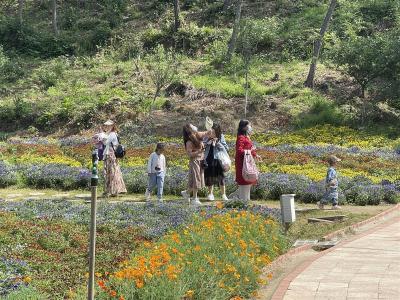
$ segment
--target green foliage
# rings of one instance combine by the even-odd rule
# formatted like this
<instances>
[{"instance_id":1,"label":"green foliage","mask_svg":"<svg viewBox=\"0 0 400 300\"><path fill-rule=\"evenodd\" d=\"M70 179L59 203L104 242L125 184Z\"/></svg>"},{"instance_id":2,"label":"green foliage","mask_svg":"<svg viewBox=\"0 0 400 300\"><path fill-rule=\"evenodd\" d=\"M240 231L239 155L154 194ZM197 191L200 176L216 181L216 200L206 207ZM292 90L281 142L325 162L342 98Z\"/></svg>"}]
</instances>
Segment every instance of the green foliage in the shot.
<instances>
[{"instance_id":1,"label":"green foliage","mask_svg":"<svg viewBox=\"0 0 400 300\"><path fill-rule=\"evenodd\" d=\"M203 53L207 46L217 41L226 41L230 33L225 29L220 29L209 27L200 27L194 23L190 23L185 26L178 29L178 32L174 32L172 26L159 29L154 28L150 28L144 31L141 38L145 49L150 50L155 48L160 44L164 45L167 48L173 48L178 51L190 56L194 56Z\"/></svg>"},{"instance_id":2,"label":"green foliage","mask_svg":"<svg viewBox=\"0 0 400 300\"><path fill-rule=\"evenodd\" d=\"M17 290L9 294L2 299L7 300L19 300L23 299L36 300L42 300L46 298L43 294L39 293L36 289L30 286L26 287L25 285Z\"/></svg>"},{"instance_id":3,"label":"green foliage","mask_svg":"<svg viewBox=\"0 0 400 300\"><path fill-rule=\"evenodd\" d=\"M33 75L33 79L46 90L51 87L56 85L57 81L61 79L64 71L68 68L69 62L67 58L59 57L50 61L46 64L38 68Z\"/></svg>"},{"instance_id":4,"label":"green foliage","mask_svg":"<svg viewBox=\"0 0 400 300\"><path fill-rule=\"evenodd\" d=\"M67 44L65 39L60 39L48 33L37 28L32 24L26 22L21 25L17 19L18 18L6 17L0 18L0 44L6 47L5 49L9 51L15 51L20 54L45 58L53 57L58 55L71 53L71 47Z\"/></svg>"},{"instance_id":5,"label":"green foliage","mask_svg":"<svg viewBox=\"0 0 400 300\"><path fill-rule=\"evenodd\" d=\"M9 295L9 300L62 299L69 298L70 291L80 287L85 280L87 270L88 226L69 221L51 218L38 219L27 214L22 217L17 217L13 214L1 212L0 217L0 256L10 258L17 258L24 261L29 262L31 283L36 289L30 287L21 289ZM98 225L96 267L97 272L109 271L117 267L119 262L127 257L128 253L134 249L137 236L137 230L132 228L119 228L114 225ZM83 214L82 218L87 218L87 214ZM121 240L121 236L126 237Z\"/></svg>"},{"instance_id":6,"label":"green foliage","mask_svg":"<svg viewBox=\"0 0 400 300\"><path fill-rule=\"evenodd\" d=\"M23 76L24 75L24 71L18 62L15 60L10 59L6 54L4 50L2 45L0 43L0 82L2 81L9 82L13 82L17 80Z\"/></svg>"},{"instance_id":7,"label":"green foliage","mask_svg":"<svg viewBox=\"0 0 400 300\"><path fill-rule=\"evenodd\" d=\"M94 54L98 48L100 46L104 45L111 36L111 27L108 21L95 18L89 17L87 18L79 19L76 23L75 27L75 31L79 33L79 39L77 35L75 45L75 49L78 54Z\"/></svg>"},{"instance_id":8,"label":"green foliage","mask_svg":"<svg viewBox=\"0 0 400 300\"><path fill-rule=\"evenodd\" d=\"M237 51L240 53L245 53L251 50L253 53L270 51L276 42L278 38L280 26L279 21L276 17L272 17L259 20L250 18L243 20L240 30L237 42Z\"/></svg>"},{"instance_id":9,"label":"green foliage","mask_svg":"<svg viewBox=\"0 0 400 300\"><path fill-rule=\"evenodd\" d=\"M298 116L294 123L297 127L302 128L308 128L313 127L317 125L324 124L329 124L339 126L345 124L345 118L340 110L333 103L326 100L322 98L318 98L312 102L309 111L303 113Z\"/></svg>"},{"instance_id":10,"label":"green foliage","mask_svg":"<svg viewBox=\"0 0 400 300\"><path fill-rule=\"evenodd\" d=\"M38 243L44 250L48 251L64 253L66 249L70 246L69 241L68 241L63 237L65 236L60 236L59 234L50 232L45 232L40 235L38 239Z\"/></svg>"},{"instance_id":11,"label":"green foliage","mask_svg":"<svg viewBox=\"0 0 400 300\"><path fill-rule=\"evenodd\" d=\"M153 103L159 95L162 89L166 87L168 84L172 83L178 74L181 58L177 55L164 49L164 46L159 45L152 54L147 57L147 63L146 67L149 73L150 77L155 89Z\"/></svg>"}]
</instances>

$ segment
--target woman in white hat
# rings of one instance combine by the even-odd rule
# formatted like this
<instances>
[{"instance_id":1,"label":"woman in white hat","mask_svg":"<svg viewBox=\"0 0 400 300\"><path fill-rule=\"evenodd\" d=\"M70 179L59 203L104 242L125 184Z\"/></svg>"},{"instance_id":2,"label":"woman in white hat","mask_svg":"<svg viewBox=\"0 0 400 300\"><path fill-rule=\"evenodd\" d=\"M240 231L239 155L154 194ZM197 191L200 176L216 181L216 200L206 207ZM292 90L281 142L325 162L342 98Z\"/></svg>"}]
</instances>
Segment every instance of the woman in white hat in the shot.
<instances>
[{"instance_id":1,"label":"woman in white hat","mask_svg":"<svg viewBox=\"0 0 400 300\"><path fill-rule=\"evenodd\" d=\"M104 129L106 133L105 139L104 162L104 171L105 183L104 194L106 197L110 196L116 196L121 193L126 193L127 191L123 180L121 171L117 160L115 154L115 150L119 143L118 139L117 130L117 126L113 121L109 120L104 123Z\"/></svg>"}]
</instances>

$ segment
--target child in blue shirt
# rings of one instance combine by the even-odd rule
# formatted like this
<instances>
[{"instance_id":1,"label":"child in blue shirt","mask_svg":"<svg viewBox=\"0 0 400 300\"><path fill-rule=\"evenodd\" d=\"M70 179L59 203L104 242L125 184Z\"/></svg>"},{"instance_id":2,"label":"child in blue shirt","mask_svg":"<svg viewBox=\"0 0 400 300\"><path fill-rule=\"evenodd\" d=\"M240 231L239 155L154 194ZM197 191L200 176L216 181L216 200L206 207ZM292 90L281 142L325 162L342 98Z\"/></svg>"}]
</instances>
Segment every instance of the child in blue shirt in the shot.
<instances>
[{"instance_id":1,"label":"child in blue shirt","mask_svg":"<svg viewBox=\"0 0 400 300\"><path fill-rule=\"evenodd\" d=\"M319 208L323 210L325 202L331 202L332 204L332 209L341 209L341 208L338 204L338 175L336 170L335 168L336 164L342 160L337 157L332 155L328 159L329 168L328 169L325 182L326 186L326 191L322 199L319 204Z\"/></svg>"}]
</instances>

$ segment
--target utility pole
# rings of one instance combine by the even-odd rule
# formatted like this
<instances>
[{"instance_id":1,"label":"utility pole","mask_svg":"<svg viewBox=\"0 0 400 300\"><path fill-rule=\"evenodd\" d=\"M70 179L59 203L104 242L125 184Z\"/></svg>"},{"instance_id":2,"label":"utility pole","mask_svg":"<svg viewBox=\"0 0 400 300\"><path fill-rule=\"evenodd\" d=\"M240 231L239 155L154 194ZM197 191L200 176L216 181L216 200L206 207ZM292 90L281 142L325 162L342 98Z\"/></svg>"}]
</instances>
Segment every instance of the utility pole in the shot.
<instances>
[{"instance_id":1,"label":"utility pole","mask_svg":"<svg viewBox=\"0 0 400 300\"><path fill-rule=\"evenodd\" d=\"M91 210L90 233L90 237L89 260L89 270L88 293L88 300L94 300L94 294L95 290L94 286L95 278L95 259L96 237L96 230L97 196L98 174L98 151L99 150L95 149L92 154L92 165L91 188Z\"/></svg>"}]
</instances>

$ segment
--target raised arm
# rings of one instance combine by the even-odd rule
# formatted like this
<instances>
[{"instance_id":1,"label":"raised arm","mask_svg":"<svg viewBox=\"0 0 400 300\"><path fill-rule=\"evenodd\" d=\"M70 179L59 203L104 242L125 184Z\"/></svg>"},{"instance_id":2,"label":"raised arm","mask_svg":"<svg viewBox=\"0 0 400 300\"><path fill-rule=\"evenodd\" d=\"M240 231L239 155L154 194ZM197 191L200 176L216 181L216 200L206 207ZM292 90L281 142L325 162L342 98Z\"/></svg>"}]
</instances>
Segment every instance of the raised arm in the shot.
<instances>
[{"instance_id":1,"label":"raised arm","mask_svg":"<svg viewBox=\"0 0 400 300\"><path fill-rule=\"evenodd\" d=\"M201 139L201 140L205 138L205 137L212 138L214 134L214 130L212 129L208 131L198 132L196 133L199 139Z\"/></svg>"}]
</instances>

